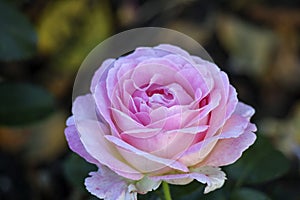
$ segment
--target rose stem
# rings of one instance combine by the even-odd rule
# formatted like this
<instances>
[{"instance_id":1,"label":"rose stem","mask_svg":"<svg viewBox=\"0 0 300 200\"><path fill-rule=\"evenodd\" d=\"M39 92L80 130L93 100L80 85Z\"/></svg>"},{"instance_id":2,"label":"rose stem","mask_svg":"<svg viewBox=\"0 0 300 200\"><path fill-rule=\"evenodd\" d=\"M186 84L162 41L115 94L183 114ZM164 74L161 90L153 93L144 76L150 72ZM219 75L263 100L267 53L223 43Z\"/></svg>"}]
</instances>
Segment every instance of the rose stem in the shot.
<instances>
[{"instance_id":1,"label":"rose stem","mask_svg":"<svg viewBox=\"0 0 300 200\"><path fill-rule=\"evenodd\" d=\"M163 186L163 190L165 198L165 200L172 200L170 191L169 186L167 182L163 181L162 186Z\"/></svg>"}]
</instances>

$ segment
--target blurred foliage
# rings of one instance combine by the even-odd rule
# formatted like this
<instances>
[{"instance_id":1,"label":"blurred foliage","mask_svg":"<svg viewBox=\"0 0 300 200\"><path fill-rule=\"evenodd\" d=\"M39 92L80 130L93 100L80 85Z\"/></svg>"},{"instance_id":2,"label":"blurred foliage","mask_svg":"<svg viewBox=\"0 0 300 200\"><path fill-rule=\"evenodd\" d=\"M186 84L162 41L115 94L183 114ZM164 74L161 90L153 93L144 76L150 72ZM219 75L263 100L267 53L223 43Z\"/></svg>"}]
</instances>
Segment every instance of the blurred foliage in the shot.
<instances>
[{"instance_id":1,"label":"blurred foliage","mask_svg":"<svg viewBox=\"0 0 300 200\"><path fill-rule=\"evenodd\" d=\"M26 17L17 9L11 5L5 2L0 1L0 28L1 26L0 35L0 60L9 61L25 59L29 58L34 55L36 51L37 35L32 25Z\"/></svg>"},{"instance_id":2,"label":"blurred foliage","mask_svg":"<svg viewBox=\"0 0 300 200\"><path fill-rule=\"evenodd\" d=\"M244 153L243 157L238 160L235 164L225 168L228 173L228 176L232 178L237 180L237 185L246 184L258 184L264 182L270 181L277 178L282 176L288 171L289 167L289 161L282 153L277 150L275 150L267 139L261 136L260 136L255 143L249 150Z\"/></svg>"},{"instance_id":3,"label":"blurred foliage","mask_svg":"<svg viewBox=\"0 0 300 200\"><path fill-rule=\"evenodd\" d=\"M97 171L97 167L96 166L91 164L87 164L85 160L79 156L75 154L71 154L65 161L64 164L64 172L66 176L67 181L74 186L74 189L81 190L79 191L83 193L87 191L85 189L83 186L84 180L91 171Z\"/></svg>"},{"instance_id":4,"label":"blurred foliage","mask_svg":"<svg viewBox=\"0 0 300 200\"><path fill-rule=\"evenodd\" d=\"M0 83L0 97L1 101L0 108L0 125L20 125L34 122L40 120L46 116L54 110L54 101L52 96L46 91L37 86L29 84L21 83Z\"/></svg>"},{"instance_id":5,"label":"blurred foliage","mask_svg":"<svg viewBox=\"0 0 300 200\"><path fill-rule=\"evenodd\" d=\"M74 69L74 73L78 69L81 63L89 52L99 43L109 36L112 28L111 15L107 1L93 1L85 0L79 1L67 0L65 1L57 1L49 3L39 20L38 27L39 41L38 45L41 53L54 55L53 62L50 64L60 70L64 69L69 70Z\"/></svg>"},{"instance_id":6,"label":"blurred foliage","mask_svg":"<svg viewBox=\"0 0 300 200\"><path fill-rule=\"evenodd\" d=\"M268 61L271 57L273 53L273 48L276 47L276 36L272 31L251 25L247 23L230 16L225 15L221 15L218 19L217 26L218 30L217 33L221 43L225 46L224 47L229 53L231 55L229 60L230 66L237 73L249 74L255 76L259 76L264 74L267 67Z\"/></svg>"},{"instance_id":7,"label":"blurred foliage","mask_svg":"<svg viewBox=\"0 0 300 200\"><path fill-rule=\"evenodd\" d=\"M0 178L0 200L36 199L69 199L73 200L96 199L85 190L83 182L89 171L93 171L97 168L68 150L64 136L65 120L70 113L72 88L76 73L82 61L95 46L108 37L123 30L143 26L160 26L177 30L191 36L205 47L218 65L229 74L231 82L237 89L240 99L256 107L255 121L259 130L257 142L234 164L223 168L228 178L223 188L206 195L203 194L204 186L196 181L184 186L170 185L173 199L187 200L199 199L212 200L233 200L264 199L280 200L284 199L298 200L300 196L300 125L300 74L299 49L300 5L298 0L227 0L212 1L182 0L163 1L157 0L63 0L0 0ZM139 199L164 199L161 188L145 195L139 195Z\"/></svg>"}]
</instances>

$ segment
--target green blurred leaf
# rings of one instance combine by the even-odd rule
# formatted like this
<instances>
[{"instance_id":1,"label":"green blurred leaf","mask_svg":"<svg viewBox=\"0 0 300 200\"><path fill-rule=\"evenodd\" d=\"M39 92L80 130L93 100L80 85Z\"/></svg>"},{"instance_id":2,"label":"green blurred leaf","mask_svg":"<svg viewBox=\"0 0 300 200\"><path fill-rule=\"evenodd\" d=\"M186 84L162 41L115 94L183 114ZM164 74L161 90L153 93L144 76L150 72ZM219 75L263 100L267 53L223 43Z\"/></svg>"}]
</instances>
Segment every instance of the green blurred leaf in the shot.
<instances>
[{"instance_id":1,"label":"green blurred leaf","mask_svg":"<svg viewBox=\"0 0 300 200\"><path fill-rule=\"evenodd\" d=\"M245 188L240 188L232 193L230 200L271 200L267 195L259 191L253 189Z\"/></svg>"},{"instance_id":2,"label":"green blurred leaf","mask_svg":"<svg viewBox=\"0 0 300 200\"><path fill-rule=\"evenodd\" d=\"M78 189L83 192L86 192L84 184L84 180L87 176L88 178L88 173L92 171L96 171L97 170L96 166L87 162L82 158L76 154L74 153L73 153L69 155L69 157L65 160L64 165L64 173L66 177L67 180L77 189Z\"/></svg>"},{"instance_id":3,"label":"green blurred leaf","mask_svg":"<svg viewBox=\"0 0 300 200\"><path fill-rule=\"evenodd\" d=\"M33 27L24 15L11 5L4 2L0 0L0 28L1 26L0 33L0 60L6 61L17 60L25 59L31 57L36 51L36 46L37 38L36 33Z\"/></svg>"},{"instance_id":4,"label":"green blurred leaf","mask_svg":"<svg viewBox=\"0 0 300 200\"><path fill-rule=\"evenodd\" d=\"M25 83L0 83L0 124L5 125L22 125L30 123L42 119L50 114L54 109L54 100L52 95L43 89L37 86Z\"/></svg>"},{"instance_id":5,"label":"green blurred leaf","mask_svg":"<svg viewBox=\"0 0 300 200\"><path fill-rule=\"evenodd\" d=\"M44 53L54 57L53 61L50 65L60 70L65 69L68 71L73 70L77 70L84 59L93 48L110 35L112 28L112 18L108 1L95 1L85 0L79 1L68 0L64 1L57 1L50 4L46 8L40 20L38 29L39 37L39 50Z\"/></svg>"},{"instance_id":6,"label":"green blurred leaf","mask_svg":"<svg viewBox=\"0 0 300 200\"><path fill-rule=\"evenodd\" d=\"M253 146L243 154L243 156L234 164L225 168L225 170L228 174L229 179L233 178L233 179L237 180L237 186L241 185L243 183L252 184L261 183L273 180L282 176L289 170L290 164L289 160L279 151L274 148L268 140L269 139L259 136L257 140Z\"/></svg>"}]
</instances>

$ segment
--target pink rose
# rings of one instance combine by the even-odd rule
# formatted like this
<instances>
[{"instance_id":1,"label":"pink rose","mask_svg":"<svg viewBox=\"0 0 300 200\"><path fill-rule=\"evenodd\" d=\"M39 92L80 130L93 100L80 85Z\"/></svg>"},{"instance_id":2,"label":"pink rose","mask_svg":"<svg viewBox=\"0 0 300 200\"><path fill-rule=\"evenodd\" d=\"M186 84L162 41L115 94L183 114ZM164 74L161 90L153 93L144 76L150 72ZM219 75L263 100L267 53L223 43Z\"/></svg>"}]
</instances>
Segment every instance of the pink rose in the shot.
<instances>
[{"instance_id":1,"label":"pink rose","mask_svg":"<svg viewBox=\"0 0 300 200\"><path fill-rule=\"evenodd\" d=\"M254 112L253 108L238 101L235 89L229 82L227 75L214 64L192 55L178 47L165 44L151 48L146 47L137 48L132 54L116 59L109 59L105 61L95 74L91 83L91 94L77 97L73 104L72 115L67 121L67 127L65 132L70 148L88 161L95 164L99 167L99 172L92 172L85 182L86 187L92 194L105 199L136 199L136 193L145 193L157 188L163 180L173 184L187 184L195 179L200 182L206 184L205 194L222 186L225 180L225 173L218 167L234 163L248 147L254 143L256 126L249 121Z\"/></svg>"}]
</instances>

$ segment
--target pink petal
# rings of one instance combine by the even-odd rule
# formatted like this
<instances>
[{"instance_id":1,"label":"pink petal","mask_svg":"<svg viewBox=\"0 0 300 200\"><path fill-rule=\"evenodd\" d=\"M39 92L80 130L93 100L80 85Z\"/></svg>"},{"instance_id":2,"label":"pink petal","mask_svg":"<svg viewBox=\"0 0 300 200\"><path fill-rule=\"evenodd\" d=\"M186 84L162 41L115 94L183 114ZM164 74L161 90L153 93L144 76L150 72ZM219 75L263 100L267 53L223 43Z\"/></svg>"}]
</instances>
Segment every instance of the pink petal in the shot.
<instances>
[{"instance_id":1,"label":"pink petal","mask_svg":"<svg viewBox=\"0 0 300 200\"><path fill-rule=\"evenodd\" d=\"M134 129L122 132L121 135L122 133L122 138L126 135L142 139L144 139L155 136L156 135L163 129L159 128L143 128L141 129Z\"/></svg>"},{"instance_id":2,"label":"pink petal","mask_svg":"<svg viewBox=\"0 0 300 200\"><path fill-rule=\"evenodd\" d=\"M110 108L111 106L110 100L108 98L106 92L105 84L106 83L102 82L98 84L99 85L95 88L95 92L93 95L94 102L96 103L96 108L98 112L99 110L100 116L100 118L104 120L102 121L108 123L112 131L113 136L114 135L118 135L118 132L116 127L111 118Z\"/></svg>"},{"instance_id":3,"label":"pink petal","mask_svg":"<svg viewBox=\"0 0 300 200\"><path fill-rule=\"evenodd\" d=\"M155 50L162 50L167 52L171 54L175 54L180 55L193 62L193 60L189 53L182 49L176 46L171 45L167 44L161 44L153 48Z\"/></svg>"},{"instance_id":4,"label":"pink petal","mask_svg":"<svg viewBox=\"0 0 300 200\"><path fill-rule=\"evenodd\" d=\"M179 161L183 163L187 166L193 166L200 162L204 160L207 156L214 148L218 140L218 138L216 137L213 137L205 139L204 140L195 144L191 146L184 152L179 160Z\"/></svg>"},{"instance_id":5,"label":"pink petal","mask_svg":"<svg viewBox=\"0 0 300 200\"><path fill-rule=\"evenodd\" d=\"M220 168L216 167L209 166L206 166L198 168L192 170L191 177L202 183L207 184L206 188L205 186L204 194L208 193L222 187L226 179L226 175Z\"/></svg>"},{"instance_id":6,"label":"pink petal","mask_svg":"<svg viewBox=\"0 0 300 200\"><path fill-rule=\"evenodd\" d=\"M168 159L162 158L140 150L126 143L118 138L114 137L115 136L105 135L106 139L113 143L115 145L119 147L119 150L123 157L136 168L143 172L152 172L161 169L165 167L169 167L175 169L186 172L188 171L187 167L181 163L180 162ZM139 161L143 160L143 162Z\"/></svg>"},{"instance_id":7,"label":"pink petal","mask_svg":"<svg viewBox=\"0 0 300 200\"><path fill-rule=\"evenodd\" d=\"M142 176L140 173L125 163L124 160L113 145L107 141L104 137L106 134L110 134L108 127L102 123L98 121L95 113L96 106L93 99L91 95L87 95L85 96L81 96L76 99L73 106L73 112L75 120L75 124L77 129L80 136L80 139L86 150L93 157L102 164L107 166L111 169L117 173L125 177L136 180L141 178Z\"/></svg>"},{"instance_id":8,"label":"pink petal","mask_svg":"<svg viewBox=\"0 0 300 200\"><path fill-rule=\"evenodd\" d=\"M148 84L153 76L157 76L156 81L155 83L161 85L165 85L169 84L173 82L173 77L176 73L177 71L176 70L171 67L173 66L163 64L164 62L160 59L161 60L156 60L152 59L153 62L149 63L141 63L135 68L131 78L135 81L135 84L139 87L141 87Z\"/></svg>"},{"instance_id":9,"label":"pink petal","mask_svg":"<svg viewBox=\"0 0 300 200\"><path fill-rule=\"evenodd\" d=\"M188 90L190 94L194 94L198 88L200 90L202 94L202 98L206 96L211 89L212 85L210 78L208 75L205 75L209 72L205 72L205 69L199 69L195 67L190 67L188 68L184 68L177 72L175 79L179 84L183 84L183 87L187 89L187 92ZM192 92L187 88L192 88ZM181 81L184 79L186 81ZM187 82L188 84L184 83Z\"/></svg>"},{"instance_id":10,"label":"pink petal","mask_svg":"<svg viewBox=\"0 0 300 200\"><path fill-rule=\"evenodd\" d=\"M226 106L226 114L225 119L228 119L236 109L238 102L237 94L235 88L230 85L229 88L229 93L228 100Z\"/></svg>"},{"instance_id":11,"label":"pink petal","mask_svg":"<svg viewBox=\"0 0 300 200\"><path fill-rule=\"evenodd\" d=\"M169 88L170 92L172 93L174 97L176 102L177 102L177 105L187 105L193 101L193 99L180 85L176 83L173 83L164 87Z\"/></svg>"},{"instance_id":12,"label":"pink petal","mask_svg":"<svg viewBox=\"0 0 300 200\"><path fill-rule=\"evenodd\" d=\"M184 185L188 184L194 180L191 176L190 173L186 173L184 174L172 174L157 176L151 176L150 178L154 180L155 181L165 181L171 184L180 185Z\"/></svg>"},{"instance_id":13,"label":"pink petal","mask_svg":"<svg viewBox=\"0 0 300 200\"><path fill-rule=\"evenodd\" d=\"M144 127L144 126L133 119L125 113L124 113L119 110L113 108L111 109L112 113L112 116L115 123L121 131L121 132L126 131L128 131L136 129L143 129Z\"/></svg>"},{"instance_id":14,"label":"pink petal","mask_svg":"<svg viewBox=\"0 0 300 200\"><path fill-rule=\"evenodd\" d=\"M207 166L205 165L214 166L221 166L228 165L234 163L237 159L241 157L243 151L244 151L255 142L256 136L254 133L250 132L245 132L237 138L223 139L218 141L216 145L213 150L205 160L198 165L203 166Z\"/></svg>"},{"instance_id":15,"label":"pink petal","mask_svg":"<svg viewBox=\"0 0 300 200\"><path fill-rule=\"evenodd\" d=\"M70 126L75 124L74 117L75 116L70 116L66 121L66 125L69 126Z\"/></svg>"},{"instance_id":16,"label":"pink petal","mask_svg":"<svg viewBox=\"0 0 300 200\"><path fill-rule=\"evenodd\" d=\"M155 190L158 188L161 183L161 181L155 181L151 179L147 176L144 176L143 179L142 179L137 182L136 182L135 186L138 192L138 193L143 194L145 194L150 191Z\"/></svg>"},{"instance_id":17,"label":"pink petal","mask_svg":"<svg viewBox=\"0 0 300 200\"><path fill-rule=\"evenodd\" d=\"M157 51L150 47L140 47L136 48L134 52L125 57L132 59L132 58L135 59L140 59L144 58L147 59L149 57L161 57L167 54L165 53L167 52L161 51Z\"/></svg>"},{"instance_id":18,"label":"pink petal","mask_svg":"<svg viewBox=\"0 0 300 200\"><path fill-rule=\"evenodd\" d=\"M132 135L122 134L122 139L131 145L143 151L147 152L151 152L151 154L156 155L160 157L167 158L174 160L180 154L188 148L193 142L196 134L193 131L203 130L203 127L193 127L195 128L180 130L165 131L159 130L161 131L156 131L156 135L150 132L146 134L150 135L147 137L140 138L139 134Z\"/></svg>"},{"instance_id":19,"label":"pink petal","mask_svg":"<svg viewBox=\"0 0 300 200\"><path fill-rule=\"evenodd\" d=\"M136 180L141 178L142 174L136 170L129 166L119 153L115 147L105 139L105 134L107 134L107 129L102 124L92 121L82 121L77 124L77 128L81 136L81 140L85 147L88 153L96 159L102 164L107 166L114 171L120 175L130 179Z\"/></svg>"},{"instance_id":20,"label":"pink petal","mask_svg":"<svg viewBox=\"0 0 300 200\"><path fill-rule=\"evenodd\" d=\"M89 175L91 176L85 179L85 185L88 191L92 194L96 196L105 200L119 199L126 200L132 200L137 199L137 194L136 189L133 185L129 185L124 179L106 167L102 166L99 166L99 170L96 172L90 172Z\"/></svg>"},{"instance_id":21,"label":"pink petal","mask_svg":"<svg viewBox=\"0 0 300 200\"><path fill-rule=\"evenodd\" d=\"M219 188L222 187L226 179L226 176L224 172L222 172L220 168L208 166L193 169L192 168L190 173L182 174L174 174L159 176L155 176L149 177L152 179L156 181L163 180L161 181L166 181L169 183L179 185L184 185L189 183L195 179L199 182L206 184L207 184L206 189L205 187L204 193L207 193Z\"/></svg>"},{"instance_id":22,"label":"pink petal","mask_svg":"<svg viewBox=\"0 0 300 200\"><path fill-rule=\"evenodd\" d=\"M95 159L87 152L82 143L80 139L79 135L75 126L74 125L70 125L72 126L68 126L65 130L65 133L66 139L71 150L73 151L82 157L87 161L91 163L98 164L99 162Z\"/></svg>"},{"instance_id":23,"label":"pink petal","mask_svg":"<svg viewBox=\"0 0 300 200\"><path fill-rule=\"evenodd\" d=\"M76 125L78 121L87 120L93 120L97 121L97 115L96 111L95 102L91 94L87 94L87 95L77 97L73 103L72 112L74 117L74 121L75 125Z\"/></svg>"},{"instance_id":24,"label":"pink petal","mask_svg":"<svg viewBox=\"0 0 300 200\"><path fill-rule=\"evenodd\" d=\"M252 107L241 102L240 101L237 105L236 109L235 110L235 114L240 115L248 119L253 116L255 112L254 108L252 108Z\"/></svg>"},{"instance_id":25,"label":"pink petal","mask_svg":"<svg viewBox=\"0 0 300 200\"><path fill-rule=\"evenodd\" d=\"M92 80L91 84L90 89L93 94L95 91L96 86L97 86L101 79L103 79L104 76L105 78L105 72L115 60L116 59L109 59L105 60L95 73L92 79Z\"/></svg>"},{"instance_id":26,"label":"pink petal","mask_svg":"<svg viewBox=\"0 0 300 200\"><path fill-rule=\"evenodd\" d=\"M190 119L187 125L188 126L190 126L192 124L199 123L203 118L208 117L209 113L212 113L219 105L222 98L221 94L216 91L215 92L211 94L210 102L206 105L198 109L196 109L190 112L194 112L196 114L193 119ZM210 127L211 130L213 128L211 128L214 124L210 123L212 124L208 124ZM213 127L214 129L216 128L214 127ZM213 119L216 120L218 119Z\"/></svg>"},{"instance_id":27,"label":"pink petal","mask_svg":"<svg viewBox=\"0 0 300 200\"><path fill-rule=\"evenodd\" d=\"M233 114L226 122L222 129L222 130L219 136L221 138L219 139L232 138L236 138L242 134L245 130L247 127L249 123L249 120L239 115Z\"/></svg>"}]
</instances>

